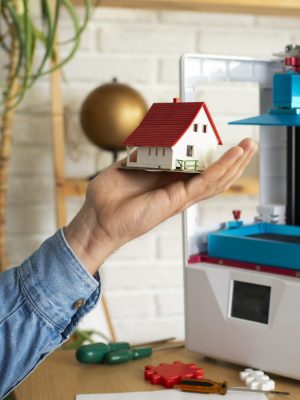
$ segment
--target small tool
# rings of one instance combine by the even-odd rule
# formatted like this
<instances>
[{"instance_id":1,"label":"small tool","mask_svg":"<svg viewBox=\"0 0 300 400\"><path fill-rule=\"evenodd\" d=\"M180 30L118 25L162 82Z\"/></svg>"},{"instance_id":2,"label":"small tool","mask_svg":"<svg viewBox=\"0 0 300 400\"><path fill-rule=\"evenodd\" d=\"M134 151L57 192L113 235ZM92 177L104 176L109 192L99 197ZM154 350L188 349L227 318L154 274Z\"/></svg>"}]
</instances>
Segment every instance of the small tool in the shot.
<instances>
[{"instance_id":1,"label":"small tool","mask_svg":"<svg viewBox=\"0 0 300 400\"><path fill-rule=\"evenodd\" d=\"M167 342L175 341L176 337L168 337L170 338L159 339L154 341L138 343L134 344L130 344L132 345L129 347L134 348L148 346L153 346L163 344Z\"/></svg>"},{"instance_id":2,"label":"small tool","mask_svg":"<svg viewBox=\"0 0 300 400\"><path fill-rule=\"evenodd\" d=\"M133 347L127 342L114 342L106 344L101 342L84 345L78 348L76 352L76 358L79 362L88 364L93 363L102 363L105 361L105 357L110 353L115 352L126 350L136 349L142 346L150 345L154 345L161 344L175 339L173 338L168 338L160 340L144 343L136 345ZM146 354L146 350L144 353ZM143 356L146 357L146 355Z\"/></svg>"},{"instance_id":3,"label":"small tool","mask_svg":"<svg viewBox=\"0 0 300 400\"><path fill-rule=\"evenodd\" d=\"M116 364L125 363L131 360L136 360L141 359L152 356L153 351L159 351L180 348L184 347L184 344L178 344L176 345L159 347L159 348L146 347L140 348L122 349L114 351L109 352L105 357L104 362L110 364Z\"/></svg>"},{"instance_id":4,"label":"small tool","mask_svg":"<svg viewBox=\"0 0 300 400\"><path fill-rule=\"evenodd\" d=\"M206 379L183 379L178 386L182 391L203 393L207 394L212 393L216 394L225 395L228 390L236 391L249 392L270 394L283 395L289 395L289 392L270 390L269 391L265 390L257 390L248 388L240 387L229 387L226 381L219 383L212 380Z\"/></svg>"},{"instance_id":5,"label":"small tool","mask_svg":"<svg viewBox=\"0 0 300 400\"><path fill-rule=\"evenodd\" d=\"M130 349L129 343L125 342L117 342L111 343L105 344L107 343L98 342L100 343L95 343L84 345L78 348L76 352L76 358L79 362L87 364L96 363L102 363L106 355L110 352L126 349Z\"/></svg>"}]
</instances>

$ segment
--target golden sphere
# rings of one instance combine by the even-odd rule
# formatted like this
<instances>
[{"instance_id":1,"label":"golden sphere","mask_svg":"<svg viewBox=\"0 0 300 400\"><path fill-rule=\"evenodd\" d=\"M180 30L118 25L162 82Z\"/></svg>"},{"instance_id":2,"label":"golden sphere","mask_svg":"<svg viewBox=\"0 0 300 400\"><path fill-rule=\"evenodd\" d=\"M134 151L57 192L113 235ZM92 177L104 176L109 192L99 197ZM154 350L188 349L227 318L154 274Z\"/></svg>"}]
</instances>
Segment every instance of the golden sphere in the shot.
<instances>
[{"instance_id":1,"label":"golden sphere","mask_svg":"<svg viewBox=\"0 0 300 400\"><path fill-rule=\"evenodd\" d=\"M105 84L97 88L90 93L85 100L82 106L80 114L80 120L83 131L92 143L105 150L116 151L124 149L123 142L132 131L136 128L143 118L148 108L144 99L136 90L124 84L119 83L114 79L112 83Z\"/></svg>"}]
</instances>

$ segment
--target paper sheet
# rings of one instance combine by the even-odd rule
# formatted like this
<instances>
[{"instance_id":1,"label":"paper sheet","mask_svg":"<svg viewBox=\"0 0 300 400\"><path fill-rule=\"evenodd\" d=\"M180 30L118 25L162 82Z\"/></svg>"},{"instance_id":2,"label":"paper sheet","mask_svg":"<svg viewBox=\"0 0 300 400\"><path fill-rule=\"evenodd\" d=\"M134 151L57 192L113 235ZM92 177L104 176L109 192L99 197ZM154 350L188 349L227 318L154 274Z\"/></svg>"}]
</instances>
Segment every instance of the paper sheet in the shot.
<instances>
[{"instance_id":1,"label":"paper sheet","mask_svg":"<svg viewBox=\"0 0 300 400\"><path fill-rule=\"evenodd\" d=\"M222 396L213 394L207 394L191 393L183 392L179 390L164 390L144 392L135 392L103 394L84 394L76 396L76 400L159 400L224 400L266 400L267 398L264 394L260 393L254 393L248 392L246 393L229 391L226 395Z\"/></svg>"}]
</instances>

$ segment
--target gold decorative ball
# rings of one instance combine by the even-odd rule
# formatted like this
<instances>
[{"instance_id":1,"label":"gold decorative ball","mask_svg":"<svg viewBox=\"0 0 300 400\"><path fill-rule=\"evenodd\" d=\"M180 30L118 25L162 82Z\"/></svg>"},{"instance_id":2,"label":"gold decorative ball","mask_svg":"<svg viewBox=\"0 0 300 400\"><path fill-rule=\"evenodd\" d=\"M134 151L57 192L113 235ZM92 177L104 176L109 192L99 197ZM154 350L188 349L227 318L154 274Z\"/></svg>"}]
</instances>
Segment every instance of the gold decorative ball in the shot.
<instances>
[{"instance_id":1,"label":"gold decorative ball","mask_svg":"<svg viewBox=\"0 0 300 400\"><path fill-rule=\"evenodd\" d=\"M137 91L127 85L119 83L114 78L113 82L100 86L91 92L85 100L82 106L80 114L80 120L82 128L89 140L97 146L103 149L111 151L116 151L124 149L123 142L132 131L136 128L143 118L148 108L144 99Z\"/></svg>"}]
</instances>

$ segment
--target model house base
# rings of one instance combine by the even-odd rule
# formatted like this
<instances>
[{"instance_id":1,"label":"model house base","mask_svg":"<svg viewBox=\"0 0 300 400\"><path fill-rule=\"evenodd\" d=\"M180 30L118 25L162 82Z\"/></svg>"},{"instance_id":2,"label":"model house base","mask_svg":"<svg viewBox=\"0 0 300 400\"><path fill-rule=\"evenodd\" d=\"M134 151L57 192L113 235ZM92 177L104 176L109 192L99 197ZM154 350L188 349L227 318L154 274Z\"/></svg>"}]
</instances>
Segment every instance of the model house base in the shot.
<instances>
[{"instance_id":1,"label":"model house base","mask_svg":"<svg viewBox=\"0 0 300 400\"><path fill-rule=\"evenodd\" d=\"M201 174L204 170L205 169L173 169L175 170L160 168L146 168L136 167L126 166L122 166L121 169L130 170L144 170L150 172L166 172L171 173L169 172L179 173Z\"/></svg>"}]
</instances>

